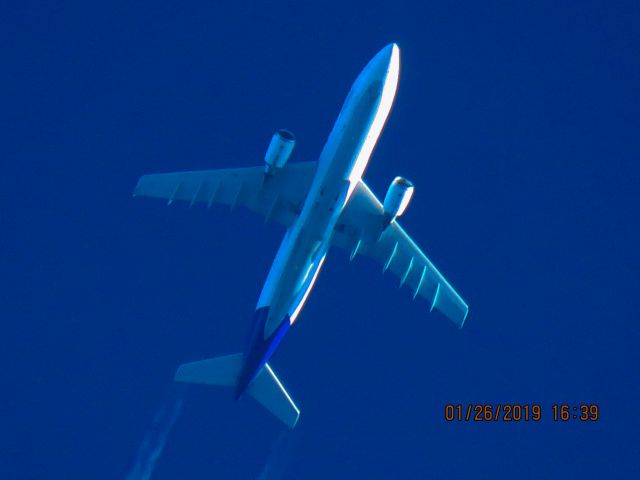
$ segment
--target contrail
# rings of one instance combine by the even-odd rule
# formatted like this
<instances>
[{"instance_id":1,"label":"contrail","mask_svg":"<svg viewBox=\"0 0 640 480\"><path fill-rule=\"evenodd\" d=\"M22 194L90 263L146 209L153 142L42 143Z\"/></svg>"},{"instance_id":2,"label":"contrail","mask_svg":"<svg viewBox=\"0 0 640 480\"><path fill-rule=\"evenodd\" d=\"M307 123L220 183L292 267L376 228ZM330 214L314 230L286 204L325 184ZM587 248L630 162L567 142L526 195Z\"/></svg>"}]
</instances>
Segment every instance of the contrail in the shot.
<instances>
[{"instance_id":1,"label":"contrail","mask_svg":"<svg viewBox=\"0 0 640 480\"><path fill-rule=\"evenodd\" d=\"M285 472L286 464L291 455L292 445L291 440L293 433L290 429L283 429L276 438L272 446L271 451L264 467L258 477L258 480L275 480L283 478Z\"/></svg>"},{"instance_id":2,"label":"contrail","mask_svg":"<svg viewBox=\"0 0 640 480\"><path fill-rule=\"evenodd\" d=\"M174 398L165 403L154 417L151 427L145 436L139 448L134 461L133 466L127 475L125 480L148 480L151 476L166 443L169 434L182 409L184 398L184 389L180 388L176 394L171 393Z\"/></svg>"}]
</instances>

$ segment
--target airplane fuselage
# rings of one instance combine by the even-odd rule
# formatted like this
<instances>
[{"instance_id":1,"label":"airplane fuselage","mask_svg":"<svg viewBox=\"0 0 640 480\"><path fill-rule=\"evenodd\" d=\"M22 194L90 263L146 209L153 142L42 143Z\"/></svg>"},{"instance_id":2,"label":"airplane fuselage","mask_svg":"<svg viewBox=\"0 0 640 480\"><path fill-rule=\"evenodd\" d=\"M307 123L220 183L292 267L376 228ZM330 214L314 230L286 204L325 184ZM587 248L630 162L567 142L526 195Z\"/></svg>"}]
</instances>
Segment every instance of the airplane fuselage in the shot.
<instances>
[{"instance_id":1,"label":"airplane fuselage","mask_svg":"<svg viewBox=\"0 0 640 480\"><path fill-rule=\"evenodd\" d=\"M236 388L236 398L239 398L267 362L284 336L299 314L321 268L328 250L334 227L353 190L365 171L368 161L386 120L395 96L399 72L399 49L393 44L384 48L370 61L357 78L352 87L319 158L318 169L297 221L286 232L261 292L246 348L240 378Z\"/></svg>"}]
</instances>

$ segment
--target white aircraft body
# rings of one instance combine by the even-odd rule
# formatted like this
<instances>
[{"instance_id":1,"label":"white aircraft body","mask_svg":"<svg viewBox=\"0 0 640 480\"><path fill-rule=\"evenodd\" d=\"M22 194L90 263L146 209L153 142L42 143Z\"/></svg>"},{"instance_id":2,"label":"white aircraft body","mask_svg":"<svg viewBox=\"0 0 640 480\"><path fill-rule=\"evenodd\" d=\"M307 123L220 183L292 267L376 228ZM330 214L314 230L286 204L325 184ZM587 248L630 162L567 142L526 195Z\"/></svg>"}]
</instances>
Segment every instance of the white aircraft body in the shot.
<instances>
[{"instance_id":1,"label":"white aircraft body","mask_svg":"<svg viewBox=\"0 0 640 480\"><path fill-rule=\"evenodd\" d=\"M322 266L329 248L334 245L350 250L352 260L357 253L373 258L400 278L400 284L410 287L414 298L421 296L461 328L469 311L466 304L396 221L410 202L414 185L400 177L394 178L382 204L361 179L394 101L399 75L400 51L396 44L390 44L377 53L356 79L317 162L287 163L295 144L295 137L288 130L279 130L273 137L265 158L266 166L147 175L140 178L134 194L167 199L169 204L177 200L194 203L242 205L286 226L287 230L259 297L249 339L244 352L181 365L174 378L178 381L234 387L236 400L246 391L290 427L294 428L299 416L299 410L267 362L287 331L297 318Z\"/></svg>"}]
</instances>

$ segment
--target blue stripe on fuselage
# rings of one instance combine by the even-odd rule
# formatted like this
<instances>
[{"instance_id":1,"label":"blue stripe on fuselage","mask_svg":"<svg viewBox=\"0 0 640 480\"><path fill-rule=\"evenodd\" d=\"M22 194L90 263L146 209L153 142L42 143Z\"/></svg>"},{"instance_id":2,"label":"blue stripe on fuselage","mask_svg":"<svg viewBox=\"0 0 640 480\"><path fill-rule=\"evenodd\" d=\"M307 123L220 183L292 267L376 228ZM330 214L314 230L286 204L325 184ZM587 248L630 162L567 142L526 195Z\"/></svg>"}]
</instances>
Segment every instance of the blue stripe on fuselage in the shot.
<instances>
[{"instance_id":1,"label":"blue stripe on fuselage","mask_svg":"<svg viewBox=\"0 0 640 480\"><path fill-rule=\"evenodd\" d=\"M235 399L239 399L260 371L268 361L290 327L289 315L286 315L273 333L266 339L264 339L264 332L269 310L269 306L258 308L255 312L251 331L244 354L243 365L237 386L236 385Z\"/></svg>"}]
</instances>

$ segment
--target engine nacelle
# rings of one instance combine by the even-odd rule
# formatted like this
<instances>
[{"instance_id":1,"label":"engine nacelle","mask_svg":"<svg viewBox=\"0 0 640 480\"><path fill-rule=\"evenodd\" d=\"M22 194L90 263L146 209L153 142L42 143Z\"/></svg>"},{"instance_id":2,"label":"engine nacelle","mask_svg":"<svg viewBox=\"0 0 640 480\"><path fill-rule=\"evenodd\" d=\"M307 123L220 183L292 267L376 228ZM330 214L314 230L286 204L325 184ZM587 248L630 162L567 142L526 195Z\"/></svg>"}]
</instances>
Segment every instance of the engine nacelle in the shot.
<instances>
[{"instance_id":1,"label":"engine nacelle","mask_svg":"<svg viewBox=\"0 0 640 480\"><path fill-rule=\"evenodd\" d=\"M265 174L272 174L277 170L283 168L290 157L294 148L296 140L294 135L289 131L284 129L280 129L273 135L265 156Z\"/></svg>"},{"instance_id":2,"label":"engine nacelle","mask_svg":"<svg viewBox=\"0 0 640 480\"><path fill-rule=\"evenodd\" d=\"M406 179L398 176L391 182L384 200L383 208L385 217L387 217L389 222L402 215L406 209L410 202L414 191L414 185Z\"/></svg>"}]
</instances>

